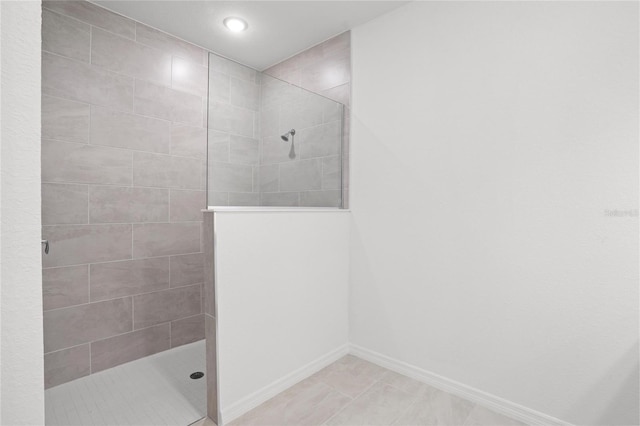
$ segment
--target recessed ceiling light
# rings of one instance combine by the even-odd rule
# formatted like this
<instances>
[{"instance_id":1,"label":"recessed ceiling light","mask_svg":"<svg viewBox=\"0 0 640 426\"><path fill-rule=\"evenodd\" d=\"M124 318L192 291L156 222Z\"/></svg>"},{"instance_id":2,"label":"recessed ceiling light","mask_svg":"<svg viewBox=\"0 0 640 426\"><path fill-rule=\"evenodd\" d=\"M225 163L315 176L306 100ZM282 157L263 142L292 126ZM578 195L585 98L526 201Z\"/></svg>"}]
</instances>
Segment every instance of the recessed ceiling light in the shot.
<instances>
[{"instance_id":1,"label":"recessed ceiling light","mask_svg":"<svg viewBox=\"0 0 640 426\"><path fill-rule=\"evenodd\" d=\"M245 30L248 26L247 22L240 18L234 17L226 17L223 22L224 24L230 31L235 32L241 32Z\"/></svg>"}]
</instances>

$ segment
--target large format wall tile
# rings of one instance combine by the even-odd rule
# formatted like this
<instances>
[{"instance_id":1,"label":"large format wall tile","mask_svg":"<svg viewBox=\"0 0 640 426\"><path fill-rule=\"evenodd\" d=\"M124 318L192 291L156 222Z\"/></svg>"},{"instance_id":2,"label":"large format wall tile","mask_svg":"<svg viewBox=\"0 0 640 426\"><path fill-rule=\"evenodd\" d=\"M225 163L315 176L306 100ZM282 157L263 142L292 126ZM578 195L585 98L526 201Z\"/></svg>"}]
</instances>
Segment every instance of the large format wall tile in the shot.
<instances>
[{"instance_id":1,"label":"large format wall tile","mask_svg":"<svg viewBox=\"0 0 640 426\"><path fill-rule=\"evenodd\" d=\"M45 353L124 333L132 330L132 302L131 297L123 298L53 310L44 312L44 345Z\"/></svg>"},{"instance_id":2,"label":"large format wall tile","mask_svg":"<svg viewBox=\"0 0 640 426\"><path fill-rule=\"evenodd\" d=\"M204 329L204 314L200 314L195 316L182 319L171 322L171 346L172 348L204 339L205 330Z\"/></svg>"},{"instance_id":3,"label":"large format wall tile","mask_svg":"<svg viewBox=\"0 0 640 426\"><path fill-rule=\"evenodd\" d=\"M230 135L229 154L229 161L232 163L257 165L259 162L259 140L235 135Z\"/></svg>"},{"instance_id":4,"label":"large format wall tile","mask_svg":"<svg viewBox=\"0 0 640 426\"><path fill-rule=\"evenodd\" d=\"M92 264L90 271L90 287L91 301L98 301L156 291L169 288L170 267L168 257L156 258Z\"/></svg>"},{"instance_id":5,"label":"large format wall tile","mask_svg":"<svg viewBox=\"0 0 640 426\"><path fill-rule=\"evenodd\" d=\"M342 192L338 188L338 190L307 191L300 192L300 206L309 207L340 207L341 203Z\"/></svg>"},{"instance_id":6,"label":"large format wall tile","mask_svg":"<svg viewBox=\"0 0 640 426\"><path fill-rule=\"evenodd\" d=\"M135 331L106 339L97 341L91 343L91 362L92 372L97 372L156 353L166 350L170 348L170 324L162 324L157 326Z\"/></svg>"},{"instance_id":7,"label":"large format wall tile","mask_svg":"<svg viewBox=\"0 0 640 426\"><path fill-rule=\"evenodd\" d=\"M131 112L133 104L133 78L110 72L91 65L43 52L42 59L42 88L43 94L110 107Z\"/></svg>"},{"instance_id":8,"label":"large format wall tile","mask_svg":"<svg viewBox=\"0 0 640 426\"><path fill-rule=\"evenodd\" d=\"M43 238L48 240L51 248L49 254L43 256L43 267L51 267L73 265L126 259L131 257L132 226L128 224L120 224L116 225L69 225L43 226Z\"/></svg>"},{"instance_id":9,"label":"large format wall tile","mask_svg":"<svg viewBox=\"0 0 640 426\"><path fill-rule=\"evenodd\" d=\"M210 70L231 76L232 77L251 82L256 82L257 75L257 71L253 69L233 61L211 53L209 56L209 64Z\"/></svg>"},{"instance_id":10,"label":"large format wall tile","mask_svg":"<svg viewBox=\"0 0 640 426\"><path fill-rule=\"evenodd\" d=\"M48 140L42 140L42 182L49 182L92 183L130 185L132 170L132 153L124 150L73 143Z\"/></svg>"},{"instance_id":11,"label":"large format wall tile","mask_svg":"<svg viewBox=\"0 0 640 426\"><path fill-rule=\"evenodd\" d=\"M221 192L252 192L253 188L253 167L249 165L221 163L210 164L212 174L210 180L211 190Z\"/></svg>"},{"instance_id":12,"label":"large format wall tile","mask_svg":"<svg viewBox=\"0 0 640 426\"><path fill-rule=\"evenodd\" d=\"M66 184L42 184L42 225L72 224L84 224L88 223L88 185Z\"/></svg>"},{"instance_id":13,"label":"large format wall tile","mask_svg":"<svg viewBox=\"0 0 640 426\"><path fill-rule=\"evenodd\" d=\"M152 81L165 86L171 86L171 55L164 52L102 30L94 28L91 35L91 63L117 73L125 74L137 78Z\"/></svg>"},{"instance_id":14,"label":"large format wall tile","mask_svg":"<svg viewBox=\"0 0 640 426\"><path fill-rule=\"evenodd\" d=\"M256 192L252 193L242 193L230 192L229 195L229 200L228 202L230 206L259 206L259 193Z\"/></svg>"},{"instance_id":15,"label":"large format wall tile","mask_svg":"<svg viewBox=\"0 0 640 426\"><path fill-rule=\"evenodd\" d=\"M209 126L211 129L247 137L254 137L254 112L247 109L220 102L213 102L210 104L209 121Z\"/></svg>"},{"instance_id":16,"label":"large format wall tile","mask_svg":"<svg viewBox=\"0 0 640 426\"><path fill-rule=\"evenodd\" d=\"M202 97L179 91L141 80L135 80L135 92L134 109L136 113L196 126L202 126L202 110L203 106Z\"/></svg>"},{"instance_id":17,"label":"large format wall tile","mask_svg":"<svg viewBox=\"0 0 640 426\"><path fill-rule=\"evenodd\" d=\"M153 224L133 224L133 257L138 258L184 254L200 252L200 223L157 223Z\"/></svg>"},{"instance_id":18,"label":"large format wall tile","mask_svg":"<svg viewBox=\"0 0 640 426\"><path fill-rule=\"evenodd\" d=\"M289 158L291 147L291 141L285 142L278 136L271 136L269 137L263 137L261 141L262 143L260 154L261 155L260 162L261 165L287 162L291 161L290 156ZM300 146L300 137L296 136L294 143L294 152L299 156Z\"/></svg>"},{"instance_id":19,"label":"large format wall tile","mask_svg":"<svg viewBox=\"0 0 640 426\"><path fill-rule=\"evenodd\" d=\"M71 18L43 9L42 14L42 50L79 60L89 63L90 53L90 26Z\"/></svg>"},{"instance_id":20,"label":"large format wall tile","mask_svg":"<svg viewBox=\"0 0 640 426\"><path fill-rule=\"evenodd\" d=\"M44 0L43 7L74 18L84 22L107 30L114 33L133 39L135 36L135 22L122 16L109 11L86 1Z\"/></svg>"},{"instance_id":21,"label":"large format wall tile","mask_svg":"<svg viewBox=\"0 0 640 426\"><path fill-rule=\"evenodd\" d=\"M205 128L188 126L177 124L179 125L173 125L171 131L171 142L170 151L172 155L198 158L202 159L206 159L207 153L207 129Z\"/></svg>"},{"instance_id":22,"label":"large format wall tile","mask_svg":"<svg viewBox=\"0 0 640 426\"><path fill-rule=\"evenodd\" d=\"M206 314L216 316L215 301L215 291L214 250L214 215L212 211L205 211L203 215L202 236L204 276L203 288L204 298L203 312Z\"/></svg>"},{"instance_id":23,"label":"large format wall tile","mask_svg":"<svg viewBox=\"0 0 640 426\"><path fill-rule=\"evenodd\" d=\"M230 102L232 105L256 111L259 109L259 100L260 86L252 82L235 78L230 78Z\"/></svg>"},{"instance_id":24,"label":"large format wall tile","mask_svg":"<svg viewBox=\"0 0 640 426\"><path fill-rule=\"evenodd\" d=\"M137 329L145 328L153 325L199 314L201 313L201 285L196 285L183 287L134 296L134 328Z\"/></svg>"},{"instance_id":25,"label":"large format wall tile","mask_svg":"<svg viewBox=\"0 0 640 426\"><path fill-rule=\"evenodd\" d=\"M141 222L166 222L169 217L169 189L107 186L91 186L89 192L89 218L91 223L118 223Z\"/></svg>"},{"instance_id":26,"label":"large format wall tile","mask_svg":"<svg viewBox=\"0 0 640 426\"><path fill-rule=\"evenodd\" d=\"M49 353L44 355L44 366L45 388L49 388L90 374L90 344L86 344L77 346L71 348Z\"/></svg>"},{"instance_id":27,"label":"large format wall tile","mask_svg":"<svg viewBox=\"0 0 640 426\"><path fill-rule=\"evenodd\" d=\"M89 301L89 265L78 265L78 266L51 268L43 269L43 307L45 311L48 310L61 308L88 303Z\"/></svg>"},{"instance_id":28,"label":"large format wall tile","mask_svg":"<svg viewBox=\"0 0 640 426\"><path fill-rule=\"evenodd\" d=\"M197 46L174 37L155 29L136 22L136 41L167 52L171 54L203 65L207 65L207 54L205 50Z\"/></svg>"},{"instance_id":29,"label":"large format wall tile","mask_svg":"<svg viewBox=\"0 0 640 426\"><path fill-rule=\"evenodd\" d=\"M169 121L120 112L115 110L93 106L91 110L91 144L125 148L136 150L169 154L171 141L171 125Z\"/></svg>"},{"instance_id":30,"label":"large format wall tile","mask_svg":"<svg viewBox=\"0 0 640 426\"><path fill-rule=\"evenodd\" d=\"M287 206L294 207L299 205L299 197L298 192L273 192L271 193L260 193L260 205L265 206Z\"/></svg>"},{"instance_id":31,"label":"large format wall tile","mask_svg":"<svg viewBox=\"0 0 640 426\"><path fill-rule=\"evenodd\" d=\"M170 222L201 221L201 210L206 208L206 195L205 191L199 190L195 191L191 190L178 190L172 189L170 192Z\"/></svg>"},{"instance_id":32,"label":"large format wall tile","mask_svg":"<svg viewBox=\"0 0 640 426\"><path fill-rule=\"evenodd\" d=\"M48 96L42 96L42 108L41 112L42 116L42 124L41 135L43 139L51 139L62 140L72 142L87 143L89 138L90 106L86 104Z\"/></svg>"},{"instance_id":33,"label":"large format wall tile","mask_svg":"<svg viewBox=\"0 0 640 426\"><path fill-rule=\"evenodd\" d=\"M306 129L300 130L300 152L301 158L310 158L323 157L337 155L341 154L341 127L340 122L331 122Z\"/></svg>"},{"instance_id":34,"label":"large format wall tile","mask_svg":"<svg viewBox=\"0 0 640 426\"><path fill-rule=\"evenodd\" d=\"M341 156L322 157L322 189L340 189L341 185L341 165Z\"/></svg>"},{"instance_id":35,"label":"large format wall tile","mask_svg":"<svg viewBox=\"0 0 640 426\"><path fill-rule=\"evenodd\" d=\"M191 189L200 189L201 169L204 167L203 160L138 152L134 152L133 157L133 184L139 186Z\"/></svg>"},{"instance_id":36,"label":"large format wall tile","mask_svg":"<svg viewBox=\"0 0 640 426\"><path fill-rule=\"evenodd\" d=\"M281 191L298 191L320 189L322 176L321 171L321 159L312 159L310 160L302 160L285 163L280 164L280 175L279 179Z\"/></svg>"},{"instance_id":37,"label":"large format wall tile","mask_svg":"<svg viewBox=\"0 0 640 426\"><path fill-rule=\"evenodd\" d=\"M177 287L201 283L204 281L204 261L202 253L196 253L194 254L172 256L170 262L171 287Z\"/></svg>"},{"instance_id":38,"label":"large format wall tile","mask_svg":"<svg viewBox=\"0 0 640 426\"><path fill-rule=\"evenodd\" d=\"M194 62L177 57L173 57L172 64L172 74L171 87L178 90L188 92L202 97L207 96L208 82L208 71L206 67Z\"/></svg>"}]
</instances>

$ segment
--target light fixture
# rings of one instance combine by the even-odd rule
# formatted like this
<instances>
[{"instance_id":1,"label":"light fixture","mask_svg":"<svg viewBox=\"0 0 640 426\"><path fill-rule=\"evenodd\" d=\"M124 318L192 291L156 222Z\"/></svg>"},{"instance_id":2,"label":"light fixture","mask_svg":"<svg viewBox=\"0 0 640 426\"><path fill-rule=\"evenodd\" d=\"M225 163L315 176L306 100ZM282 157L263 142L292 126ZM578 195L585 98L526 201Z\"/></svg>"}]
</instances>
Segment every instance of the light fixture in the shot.
<instances>
[{"instance_id":1,"label":"light fixture","mask_svg":"<svg viewBox=\"0 0 640 426\"><path fill-rule=\"evenodd\" d=\"M240 18L236 17L228 17L223 20L224 25L231 31L234 32L241 32L247 29L248 25L247 22Z\"/></svg>"}]
</instances>

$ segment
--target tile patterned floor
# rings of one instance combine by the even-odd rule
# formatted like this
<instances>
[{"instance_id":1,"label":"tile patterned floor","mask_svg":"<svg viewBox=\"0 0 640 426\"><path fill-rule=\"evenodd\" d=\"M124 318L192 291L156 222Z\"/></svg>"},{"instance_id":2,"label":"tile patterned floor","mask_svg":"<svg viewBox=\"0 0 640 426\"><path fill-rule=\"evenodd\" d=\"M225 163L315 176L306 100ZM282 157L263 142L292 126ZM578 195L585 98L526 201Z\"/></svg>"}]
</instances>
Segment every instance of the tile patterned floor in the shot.
<instances>
[{"instance_id":1,"label":"tile patterned floor","mask_svg":"<svg viewBox=\"0 0 640 426\"><path fill-rule=\"evenodd\" d=\"M515 426L524 424L473 403L355 357L346 356L307 379L290 388L232 422L230 426L330 425L335 426L376 425L412 426L424 425L475 426ZM210 426L203 420L195 425Z\"/></svg>"},{"instance_id":2,"label":"tile patterned floor","mask_svg":"<svg viewBox=\"0 0 640 426\"><path fill-rule=\"evenodd\" d=\"M156 426L161 425L184 426L202 418L206 412L206 379L191 380L188 376L195 371L205 371L205 341L199 341L131 362L45 390L45 413L47 426L62 425Z\"/></svg>"}]
</instances>

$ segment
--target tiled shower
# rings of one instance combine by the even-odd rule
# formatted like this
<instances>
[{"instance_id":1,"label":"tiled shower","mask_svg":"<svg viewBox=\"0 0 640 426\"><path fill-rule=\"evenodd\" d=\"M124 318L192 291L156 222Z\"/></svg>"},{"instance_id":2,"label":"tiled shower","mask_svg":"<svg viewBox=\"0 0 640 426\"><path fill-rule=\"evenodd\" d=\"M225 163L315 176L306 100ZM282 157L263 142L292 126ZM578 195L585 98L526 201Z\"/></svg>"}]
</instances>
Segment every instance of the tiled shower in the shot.
<instances>
[{"instance_id":1,"label":"tiled shower","mask_svg":"<svg viewBox=\"0 0 640 426\"><path fill-rule=\"evenodd\" d=\"M45 388L51 388L145 357L201 340L205 338L204 270L201 211L209 206L270 206L339 207L347 205L348 184L342 171L347 165L350 68L348 32L297 55L262 73L221 57L199 47L85 1L43 1L42 15L42 196L43 238L50 242L50 252L43 256L43 283ZM280 138L289 128L296 128L293 148Z\"/></svg>"}]
</instances>

